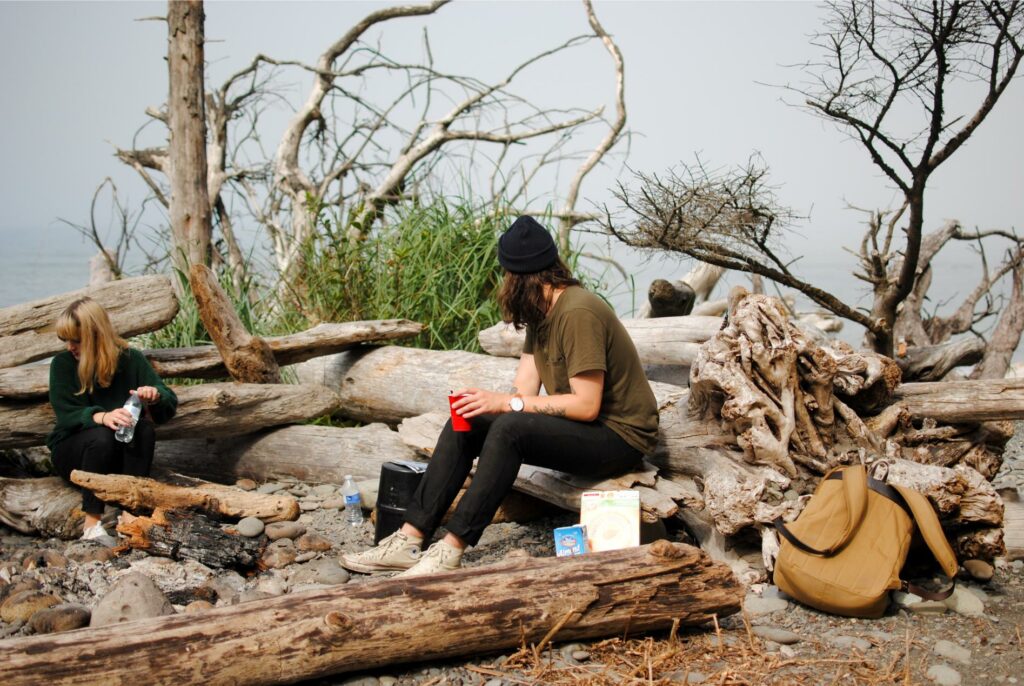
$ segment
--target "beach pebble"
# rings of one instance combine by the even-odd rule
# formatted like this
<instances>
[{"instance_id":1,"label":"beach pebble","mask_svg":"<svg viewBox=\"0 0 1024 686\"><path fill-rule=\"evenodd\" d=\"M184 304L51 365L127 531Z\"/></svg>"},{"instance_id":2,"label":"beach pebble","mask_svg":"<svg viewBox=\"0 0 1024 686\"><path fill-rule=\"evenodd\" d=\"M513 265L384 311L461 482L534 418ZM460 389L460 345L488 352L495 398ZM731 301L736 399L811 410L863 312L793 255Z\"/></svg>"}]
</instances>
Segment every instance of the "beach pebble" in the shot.
<instances>
[{"instance_id":1,"label":"beach pebble","mask_svg":"<svg viewBox=\"0 0 1024 686\"><path fill-rule=\"evenodd\" d=\"M790 645L798 642L802 640L801 636L793 632L783 629L771 626L754 626L751 631L757 636L763 639L784 645Z\"/></svg>"},{"instance_id":2,"label":"beach pebble","mask_svg":"<svg viewBox=\"0 0 1024 686\"><path fill-rule=\"evenodd\" d=\"M295 563L302 563L307 562L316 558L320 554L316 551L308 551L304 552L298 552L296 556Z\"/></svg>"},{"instance_id":3,"label":"beach pebble","mask_svg":"<svg viewBox=\"0 0 1024 686\"><path fill-rule=\"evenodd\" d=\"M982 581L987 581L991 580L994 574L994 569L992 565L982 560L973 559L967 560L963 563L964 569L975 579Z\"/></svg>"},{"instance_id":4,"label":"beach pebble","mask_svg":"<svg viewBox=\"0 0 1024 686\"><path fill-rule=\"evenodd\" d=\"M244 578L236 572L228 570L209 580L205 583L205 587L209 589L216 598L225 602L229 601L239 592L244 588L245 584Z\"/></svg>"},{"instance_id":5,"label":"beach pebble","mask_svg":"<svg viewBox=\"0 0 1024 686\"><path fill-rule=\"evenodd\" d=\"M78 629L88 625L92 614L87 607L75 604L59 604L47 609L41 610L32 615L29 624L36 633L43 634L53 633Z\"/></svg>"},{"instance_id":6,"label":"beach pebble","mask_svg":"<svg viewBox=\"0 0 1024 686\"><path fill-rule=\"evenodd\" d=\"M9 595L0 607L0 619L6 623L27 622L37 612L51 607L61 603L61 598L40 590L23 590Z\"/></svg>"},{"instance_id":7,"label":"beach pebble","mask_svg":"<svg viewBox=\"0 0 1024 686\"><path fill-rule=\"evenodd\" d=\"M944 601L946 606L951 610L961 615L968 616L981 616L984 612L984 605L981 599L962 586L957 586L952 595Z\"/></svg>"},{"instance_id":8,"label":"beach pebble","mask_svg":"<svg viewBox=\"0 0 1024 686\"><path fill-rule=\"evenodd\" d=\"M267 594L271 596L277 596L284 595L287 589L285 584L282 580L275 577L265 577L260 579L256 586L256 590Z\"/></svg>"},{"instance_id":9,"label":"beach pebble","mask_svg":"<svg viewBox=\"0 0 1024 686\"><path fill-rule=\"evenodd\" d=\"M356 675L342 681L338 682L338 686L379 686L380 683L377 677L361 675L363 676Z\"/></svg>"},{"instance_id":10,"label":"beach pebble","mask_svg":"<svg viewBox=\"0 0 1024 686\"><path fill-rule=\"evenodd\" d=\"M932 649L935 654L941 657L963 664L971 664L971 651L966 648L948 640L940 640L935 642Z\"/></svg>"},{"instance_id":11,"label":"beach pebble","mask_svg":"<svg viewBox=\"0 0 1024 686\"><path fill-rule=\"evenodd\" d=\"M252 491L257 488L257 484L254 480L247 478L241 478L234 483L235 487L245 491Z\"/></svg>"},{"instance_id":12,"label":"beach pebble","mask_svg":"<svg viewBox=\"0 0 1024 686\"><path fill-rule=\"evenodd\" d=\"M334 558L323 558L304 565L296 570L292 575L290 580L294 584L314 584L337 585L347 583L350 578L349 574Z\"/></svg>"},{"instance_id":13,"label":"beach pebble","mask_svg":"<svg viewBox=\"0 0 1024 686\"><path fill-rule=\"evenodd\" d=\"M214 607L214 605L208 601L204 600L195 600L188 604L184 609L184 613L188 614L192 614L205 611Z\"/></svg>"},{"instance_id":14,"label":"beach pebble","mask_svg":"<svg viewBox=\"0 0 1024 686\"><path fill-rule=\"evenodd\" d=\"M25 570L48 567L66 568L69 560L63 555L54 550L46 549L27 556L22 560L22 568Z\"/></svg>"},{"instance_id":15,"label":"beach pebble","mask_svg":"<svg viewBox=\"0 0 1024 686\"><path fill-rule=\"evenodd\" d=\"M266 535L273 541L275 541L283 538L294 539L306 533L306 526L297 522L284 521L280 522L274 522L266 525L265 530Z\"/></svg>"},{"instance_id":16,"label":"beach pebble","mask_svg":"<svg viewBox=\"0 0 1024 686\"><path fill-rule=\"evenodd\" d=\"M294 547L270 545L264 552L261 558L261 564L264 568L275 569L284 567L295 562L297 556L297 552Z\"/></svg>"},{"instance_id":17,"label":"beach pebble","mask_svg":"<svg viewBox=\"0 0 1024 686\"><path fill-rule=\"evenodd\" d=\"M332 484L322 484L314 487L311 492L314 495L322 498L338 494L339 490L337 486Z\"/></svg>"},{"instance_id":18,"label":"beach pebble","mask_svg":"<svg viewBox=\"0 0 1024 686\"><path fill-rule=\"evenodd\" d=\"M947 665L943 664L936 664L929 667L926 673L926 677L940 686L959 686L962 682L962 678L959 672Z\"/></svg>"},{"instance_id":19,"label":"beach pebble","mask_svg":"<svg viewBox=\"0 0 1024 686\"><path fill-rule=\"evenodd\" d=\"M914 613L921 614L942 614L946 612L947 608L946 602L940 601L921 601L909 605L907 609Z\"/></svg>"},{"instance_id":20,"label":"beach pebble","mask_svg":"<svg viewBox=\"0 0 1024 686\"><path fill-rule=\"evenodd\" d=\"M303 535L296 539L295 544L298 549L304 551L327 551L332 549L332 542L323 536L316 533L311 532Z\"/></svg>"},{"instance_id":21,"label":"beach pebble","mask_svg":"<svg viewBox=\"0 0 1024 686\"><path fill-rule=\"evenodd\" d=\"M271 494L276 493L286 488L285 484L277 483L266 483L259 486L256 490L257 493L264 494Z\"/></svg>"},{"instance_id":22,"label":"beach pebble","mask_svg":"<svg viewBox=\"0 0 1024 686\"><path fill-rule=\"evenodd\" d=\"M865 639L853 636L839 635L830 635L826 637L827 641L839 649L855 649L861 652L865 652L871 648L872 644Z\"/></svg>"},{"instance_id":23,"label":"beach pebble","mask_svg":"<svg viewBox=\"0 0 1024 686\"><path fill-rule=\"evenodd\" d=\"M304 512L310 512L321 508L321 501L318 499L305 499L299 502L300 511L301 510Z\"/></svg>"},{"instance_id":24,"label":"beach pebble","mask_svg":"<svg viewBox=\"0 0 1024 686\"><path fill-rule=\"evenodd\" d=\"M267 600L275 597L265 592L253 589L244 591L239 594L232 599L232 604L241 604L256 601Z\"/></svg>"},{"instance_id":25,"label":"beach pebble","mask_svg":"<svg viewBox=\"0 0 1024 686\"><path fill-rule=\"evenodd\" d=\"M786 610L789 606L789 602L781 598L765 598L757 596L753 594L747 594L744 603L744 607L747 613L751 616L757 616L764 615L779 611Z\"/></svg>"},{"instance_id":26,"label":"beach pebble","mask_svg":"<svg viewBox=\"0 0 1024 686\"><path fill-rule=\"evenodd\" d=\"M332 497L324 500L321 504L321 509L344 509L344 498L338 497Z\"/></svg>"},{"instance_id":27,"label":"beach pebble","mask_svg":"<svg viewBox=\"0 0 1024 686\"><path fill-rule=\"evenodd\" d=\"M265 526L262 520L256 517L245 517L238 522L235 527L240 534L247 537L256 537L263 533Z\"/></svg>"},{"instance_id":28,"label":"beach pebble","mask_svg":"<svg viewBox=\"0 0 1024 686\"><path fill-rule=\"evenodd\" d=\"M99 601L93 610L89 626L94 627L104 626L146 618L174 614L174 608L152 579L140 573L129 572L116 581Z\"/></svg>"},{"instance_id":29,"label":"beach pebble","mask_svg":"<svg viewBox=\"0 0 1024 686\"><path fill-rule=\"evenodd\" d=\"M71 560L80 564L86 564L92 562L104 563L116 557L116 553L112 549L103 547L99 547L89 543L78 541L68 547L65 552L66 556Z\"/></svg>"},{"instance_id":30,"label":"beach pebble","mask_svg":"<svg viewBox=\"0 0 1024 686\"><path fill-rule=\"evenodd\" d=\"M378 679L380 686L396 686L400 682L397 678L390 676L385 675L378 677Z\"/></svg>"}]
</instances>

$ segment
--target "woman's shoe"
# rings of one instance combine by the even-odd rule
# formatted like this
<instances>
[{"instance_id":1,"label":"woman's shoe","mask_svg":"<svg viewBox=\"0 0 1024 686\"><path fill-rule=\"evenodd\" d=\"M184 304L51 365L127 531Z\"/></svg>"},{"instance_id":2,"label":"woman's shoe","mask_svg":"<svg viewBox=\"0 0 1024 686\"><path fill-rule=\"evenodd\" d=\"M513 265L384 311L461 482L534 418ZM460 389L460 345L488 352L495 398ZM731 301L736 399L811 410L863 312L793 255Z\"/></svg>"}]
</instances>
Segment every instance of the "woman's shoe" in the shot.
<instances>
[{"instance_id":1,"label":"woman's shoe","mask_svg":"<svg viewBox=\"0 0 1024 686\"><path fill-rule=\"evenodd\" d=\"M109 547L114 547L117 543L116 539L105 530L101 522L97 522L96 524L84 530L80 540L91 541Z\"/></svg>"},{"instance_id":2,"label":"woman's shoe","mask_svg":"<svg viewBox=\"0 0 1024 686\"><path fill-rule=\"evenodd\" d=\"M411 537L399 530L384 539L375 547L358 554L348 553L341 555L339 564L352 571L366 573L396 571L406 570L412 567L420 560L422 540Z\"/></svg>"},{"instance_id":3,"label":"woman's shoe","mask_svg":"<svg viewBox=\"0 0 1024 686\"><path fill-rule=\"evenodd\" d=\"M420 558L416 564L397 576L406 577L421 576L457 570L461 567L462 550L442 540L432 545Z\"/></svg>"}]
</instances>

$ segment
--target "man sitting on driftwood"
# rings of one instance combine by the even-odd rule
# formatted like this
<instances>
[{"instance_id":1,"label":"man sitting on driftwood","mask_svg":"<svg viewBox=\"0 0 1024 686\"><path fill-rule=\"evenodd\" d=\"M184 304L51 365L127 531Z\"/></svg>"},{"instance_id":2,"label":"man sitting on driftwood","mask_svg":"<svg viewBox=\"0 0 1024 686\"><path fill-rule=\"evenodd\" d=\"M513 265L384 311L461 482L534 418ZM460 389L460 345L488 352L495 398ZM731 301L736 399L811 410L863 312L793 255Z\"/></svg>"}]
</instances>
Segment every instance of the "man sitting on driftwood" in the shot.
<instances>
[{"instance_id":1,"label":"man sitting on driftwood","mask_svg":"<svg viewBox=\"0 0 1024 686\"><path fill-rule=\"evenodd\" d=\"M47 438L56 471L67 481L75 469L102 474L115 473L148 476L154 455L155 433L153 422L164 422L175 415L178 398L162 381L143 354L131 348L115 331L106 310L92 298L83 297L71 303L58 318L55 325L56 334L66 344L67 350L55 356L50 364L49 398L56 417L56 425ZM89 490L84 490L81 506L85 514L83 538L109 544L115 542L100 522L105 503ZM145 415L135 417L122 405L133 394L146 406ZM135 429L130 435L117 432L122 429Z\"/></svg>"},{"instance_id":2,"label":"man sitting on driftwood","mask_svg":"<svg viewBox=\"0 0 1024 686\"><path fill-rule=\"evenodd\" d=\"M428 468L406 512L404 525L372 550L341 556L342 565L356 572L399 571L410 577L459 568L464 548L476 544L514 482L523 463L600 478L630 470L657 445L658 409L632 340L605 301L583 289L562 260L548 231L531 217L519 217L499 239L498 258L506 272L499 299L504 317L518 329L526 328L526 340L511 394L472 388L461 390L452 411L470 422L469 431L455 431L450 419L441 433ZM479 460L474 478L447 525L447 535L421 554L422 546L452 504L478 455ZM547 395L539 395L542 383Z\"/></svg>"}]
</instances>

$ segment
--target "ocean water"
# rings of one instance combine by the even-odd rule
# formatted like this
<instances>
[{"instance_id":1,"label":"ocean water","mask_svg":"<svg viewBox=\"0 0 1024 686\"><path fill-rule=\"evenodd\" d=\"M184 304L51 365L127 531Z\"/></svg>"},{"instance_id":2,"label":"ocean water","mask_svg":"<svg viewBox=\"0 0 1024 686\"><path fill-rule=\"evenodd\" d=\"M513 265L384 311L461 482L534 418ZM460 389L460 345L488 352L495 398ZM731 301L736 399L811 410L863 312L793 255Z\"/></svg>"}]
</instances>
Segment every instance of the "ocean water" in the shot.
<instances>
[{"instance_id":1,"label":"ocean water","mask_svg":"<svg viewBox=\"0 0 1024 686\"><path fill-rule=\"evenodd\" d=\"M95 246L70 227L53 226L44 228L19 231L0 231L0 308L79 289L89 285L89 258L97 253ZM867 309L872 301L864 284L853 276L853 257L804 257L799 272L801 277L831 292L852 305ZM936 274L930 294L929 307L948 313L972 290L982 277L978 261L970 255L958 255L934 265ZM634 302L638 308L643 303L648 285L655 278L678 279L688 270L665 262L650 262L632 267L637 293L632 297L620 287L609 298L620 316L629 316ZM860 345L864 329L847 321L837 337L856 346ZM733 284L749 285L749 276L728 272L715 293L721 298ZM798 310L811 311L818 308L801 295L796 294ZM1024 349L1019 348L1014 360L1024 360ZM769 294L777 294L772 285L766 281L766 289ZM397 308L394 317L404 316Z\"/></svg>"}]
</instances>

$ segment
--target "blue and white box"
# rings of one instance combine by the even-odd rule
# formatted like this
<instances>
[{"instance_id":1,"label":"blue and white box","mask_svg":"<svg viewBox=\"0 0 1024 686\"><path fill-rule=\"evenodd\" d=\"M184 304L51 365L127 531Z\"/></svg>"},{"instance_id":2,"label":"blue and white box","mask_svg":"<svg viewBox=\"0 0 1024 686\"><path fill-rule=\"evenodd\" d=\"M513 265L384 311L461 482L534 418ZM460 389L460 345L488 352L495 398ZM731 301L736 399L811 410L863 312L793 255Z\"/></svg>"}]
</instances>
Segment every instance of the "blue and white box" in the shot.
<instances>
[{"instance_id":1,"label":"blue and white box","mask_svg":"<svg viewBox=\"0 0 1024 686\"><path fill-rule=\"evenodd\" d=\"M558 557L582 555L588 552L587 545L586 527L579 525L562 527L554 529L554 539L556 554Z\"/></svg>"}]
</instances>

